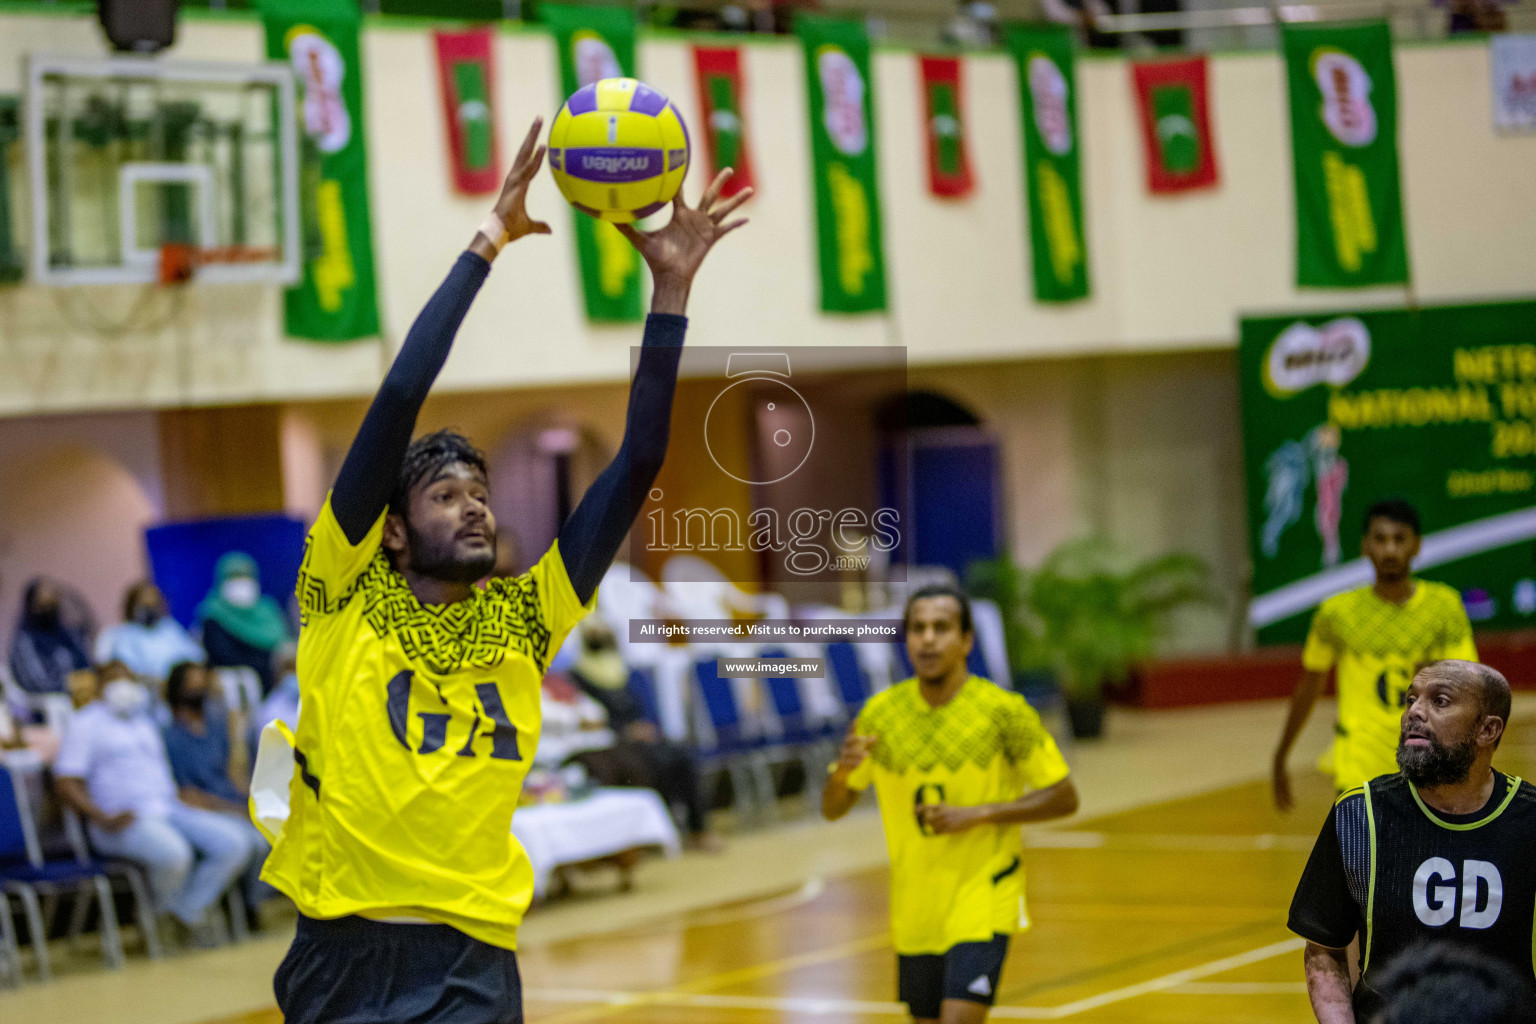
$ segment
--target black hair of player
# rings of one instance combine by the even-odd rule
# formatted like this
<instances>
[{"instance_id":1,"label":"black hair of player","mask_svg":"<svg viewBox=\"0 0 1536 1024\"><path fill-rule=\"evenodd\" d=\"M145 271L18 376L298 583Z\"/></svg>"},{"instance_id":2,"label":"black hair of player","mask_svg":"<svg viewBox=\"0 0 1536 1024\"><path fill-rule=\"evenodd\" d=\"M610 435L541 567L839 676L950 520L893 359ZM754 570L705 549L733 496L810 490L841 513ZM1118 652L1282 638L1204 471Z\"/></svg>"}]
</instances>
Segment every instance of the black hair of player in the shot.
<instances>
[{"instance_id":1,"label":"black hair of player","mask_svg":"<svg viewBox=\"0 0 1536 1024\"><path fill-rule=\"evenodd\" d=\"M205 667L197 662L185 661L175 664L169 671L166 681L165 696L167 705L173 709L183 706L185 701L185 693L190 678L194 672L202 671Z\"/></svg>"},{"instance_id":2,"label":"black hair of player","mask_svg":"<svg viewBox=\"0 0 1536 1024\"><path fill-rule=\"evenodd\" d=\"M1383 998L1383 1006L1370 1024L1536 1024L1536 994L1510 965L1463 946L1440 942L1412 946L1389 964L1375 985Z\"/></svg>"},{"instance_id":3,"label":"black hair of player","mask_svg":"<svg viewBox=\"0 0 1536 1024\"><path fill-rule=\"evenodd\" d=\"M960 624L962 636L973 633L973 624L971 607L969 599L965 592L956 585L947 583L936 583L923 586L909 596L904 607L902 622L904 630L909 624L911 611L915 603L920 600L947 596L956 600L960 608Z\"/></svg>"},{"instance_id":4,"label":"black hair of player","mask_svg":"<svg viewBox=\"0 0 1536 1024\"><path fill-rule=\"evenodd\" d=\"M433 482L451 465L463 464L477 470L483 478L489 479L485 455L462 435L448 428L418 437L407 448L395 486L389 500L389 511L399 514L409 522L408 514L410 494L416 487Z\"/></svg>"},{"instance_id":5,"label":"black hair of player","mask_svg":"<svg viewBox=\"0 0 1536 1024\"><path fill-rule=\"evenodd\" d=\"M1416 536L1422 536L1420 517L1417 508L1405 499L1395 497L1380 500L1372 504L1367 510L1362 522L1362 536L1369 534L1372 522L1379 517L1411 528Z\"/></svg>"}]
</instances>

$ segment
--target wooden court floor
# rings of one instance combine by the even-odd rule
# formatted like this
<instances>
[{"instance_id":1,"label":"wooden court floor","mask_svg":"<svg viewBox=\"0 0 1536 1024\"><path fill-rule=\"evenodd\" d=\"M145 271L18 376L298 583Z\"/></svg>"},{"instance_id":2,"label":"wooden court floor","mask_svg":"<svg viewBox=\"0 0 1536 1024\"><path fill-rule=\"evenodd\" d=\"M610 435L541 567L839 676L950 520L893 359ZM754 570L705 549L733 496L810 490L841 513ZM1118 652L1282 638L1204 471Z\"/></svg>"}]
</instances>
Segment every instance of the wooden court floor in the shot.
<instances>
[{"instance_id":1,"label":"wooden court floor","mask_svg":"<svg viewBox=\"0 0 1536 1024\"><path fill-rule=\"evenodd\" d=\"M993 1020L1071 1020L1081 1024L1219 1021L1228 1024L1274 1024L1312 1020L1302 978L1301 942L1284 928L1289 899L1333 794L1328 779L1303 767L1294 773L1299 806L1287 817L1272 809L1266 783L1254 783L1080 823L1074 828L1031 832L1025 863L1033 929L1015 938L1004 970ZM519 955L529 1024L763 1024L789 1020L836 1024L901 1020L906 1013L894 1000L895 968L887 932L886 873L881 869L829 880L772 899L696 912L618 932L524 949ZM1497 766L1523 776L1536 767L1536 727L1516 725L1504 743ZM280 1024L276 1008L216 1024Z\"/></svg>"}]
</instances>

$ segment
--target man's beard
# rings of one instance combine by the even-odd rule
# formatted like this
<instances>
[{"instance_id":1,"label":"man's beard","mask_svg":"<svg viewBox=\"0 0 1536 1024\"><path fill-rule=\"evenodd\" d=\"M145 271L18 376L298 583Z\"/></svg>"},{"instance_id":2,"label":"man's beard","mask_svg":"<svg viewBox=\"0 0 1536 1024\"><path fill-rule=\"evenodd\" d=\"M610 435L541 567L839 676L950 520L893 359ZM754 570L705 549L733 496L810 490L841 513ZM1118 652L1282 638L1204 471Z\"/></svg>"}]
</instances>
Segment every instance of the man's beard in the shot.
<instances>
[{"instance_id":1,"label":"man's beard","mask_svg":"<svg viewBox=\"0 0 1536 1024\"><path fill-rule=\"evenodd\" d=\"M1441 744L1437 738L1429 737L1429 747L1408 747L1402 737L1397 751L1397 764L1407 779L1418 788L1430 788L1465 781L1477 756L1475 734L1459 744L1449 746Z\"/></svg>"},{"instance_id":2,"label":"man's beard","mask_svg":"<svg viewBox=\"0 0 1536 1024\"><path fill-rule=\"evenodd\" d=\"M419 533L407 521L406 528L411 570L419 575L444 582L464 584L473 583L489 575L495 565L496 542L493 535L488 553L463 560L454 554L455 543L453 539L442 545L435 544Z\"/></svg>"}]
</instances>

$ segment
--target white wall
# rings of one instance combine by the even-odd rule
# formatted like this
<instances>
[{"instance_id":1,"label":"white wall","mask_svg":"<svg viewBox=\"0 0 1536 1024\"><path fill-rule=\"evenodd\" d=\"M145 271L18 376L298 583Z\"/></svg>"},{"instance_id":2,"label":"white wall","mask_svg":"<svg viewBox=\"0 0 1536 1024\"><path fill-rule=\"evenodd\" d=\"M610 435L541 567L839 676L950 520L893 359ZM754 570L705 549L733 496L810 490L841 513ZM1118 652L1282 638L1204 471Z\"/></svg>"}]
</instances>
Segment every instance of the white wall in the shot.
<instances>
[{"instance_id":1,"label":"white wall","mask_svg":"<svg viewBox=\"0 0 1536 1024\"><path fill-rule=\"evenodd\" d=\"M1223 183L1215 192L1155 200L1146 193L1129 77L1121 58L1090 55L1078 62L1093 299L1059 308L1039 305L1030 297L1015 81L1010 61L1000 54L975 55L966 62L968 121L979 190L963 204L940 202L926 194L916 62L908 51L877 52L876 79L891 316L831 317L818 314L802 67L794 41L745 38L749 129L762 194L749 208L755 222L714 254L693 293L694 343L905 344L916 364L1230 346L1242 312L1401 303L1403 290L1299 293L1291 284L1293 225L1282 65L1273 52L1213 57L1214 123ZM163 330L106 341L70 324L56 294L24 287L0 290L0 413L366 394L377 381L385 355L377 345L318 345L281 339L277 297L267 289L193 287ZM1458 42L1400 48L1398 53L1408 233L1420 302L1529 294L1536 290L1536 136L1496 137L1490 128L1486 45ZM490 204L450 194L431 36L416 23L368 21L364 40L377 266L389 345L398 341ZM534 188L531 207L555 226L554 238L529 238L508 250L470 315L443 378L442 388L480 389L623 379L636 328L591 327L582 318L568 212L547 175ZM502 129L509 150L534 114L552 112L558 102L553 45L540 30L510 30L500 35L497 57ZM0 91L16 90L27 52L100 52L99 30L85 18L7 15L0 20ZM251 21L184 17L174 57L253 60L262 53L260 27ZM665 36L641 44L641 72L697 119L691 60L685 42ZM123 310L134 294L98 288L68 299Z\"/></svg>"}]
</instances>

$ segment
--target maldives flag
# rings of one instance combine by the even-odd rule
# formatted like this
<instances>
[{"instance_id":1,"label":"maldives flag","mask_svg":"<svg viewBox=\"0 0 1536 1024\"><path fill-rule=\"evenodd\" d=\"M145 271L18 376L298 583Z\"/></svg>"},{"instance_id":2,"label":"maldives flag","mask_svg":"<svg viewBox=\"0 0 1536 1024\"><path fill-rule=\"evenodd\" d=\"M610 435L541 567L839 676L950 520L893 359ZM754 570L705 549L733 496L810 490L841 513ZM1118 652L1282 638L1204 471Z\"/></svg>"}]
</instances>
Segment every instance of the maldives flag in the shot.
<instances>
[{"instance_id":1,"label":"maldives flag","mask_svg":"<svg viewBox=\"0 0 1536 1024\"><path fill-rule=\"evenodd\" d=\"M1218 179L1214 141L1209 121L1207 91L1207 59L1203 56L1180 60L1131 65L1134 88L1137 96L1147 159L1150 192L1164 194L1214 186Z\"/></svg>"},{"instance_id":2,"label":"maldives flag","mask_svg":"<svg viewBox=\"0 0 1536 1024\"><path fill-rule=\"evenodd\" d=\"M485 27L465 32L435 32L435 37L445 122L448 128L454 187L465 195L498 193L501 183L494 111L493 45L495 36L491 28Z\"/></svg>"},{"instance_id":3,"label":"maldives flag","mask_svg":"<svg viewBox=\"0 0 1536 1024\"><path fill-rule=\"evenodd\" d=\"M698 90L702 111L703 132L710 163L708 181L724 167L732 167L735 173L722 190L727 198L755 184L744 122L744 87L739 48L708 48L695 46L694 51Z\"/></svg>"},{"instance_id":4,"label":"maldives flag","mask_svg":"<svg viewBox=\"0 0 1536 1024\"><path fill-rule=\"evenodd\" d=\"M924 103L930 192L937 196L953 198L969 195L975 189L965 140L960 59L952 57L920 56L920 62Z\"/></svg>"}]
</instances>

